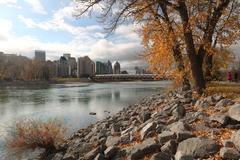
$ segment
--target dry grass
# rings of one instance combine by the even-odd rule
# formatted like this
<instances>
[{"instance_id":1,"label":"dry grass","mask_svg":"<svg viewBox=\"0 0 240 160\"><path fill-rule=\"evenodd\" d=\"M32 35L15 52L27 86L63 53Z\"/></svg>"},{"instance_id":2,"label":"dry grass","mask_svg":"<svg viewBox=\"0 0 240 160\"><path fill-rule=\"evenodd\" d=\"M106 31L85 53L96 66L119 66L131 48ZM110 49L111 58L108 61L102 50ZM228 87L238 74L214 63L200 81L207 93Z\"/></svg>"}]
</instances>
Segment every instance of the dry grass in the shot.
<instances>
[{"instance_id":1,"label":"dry grass","mask_svg":"<svg viewBox=\"0 0 240 160\"><path fill-rule=\"evenodd\" d=\"M54 152L56 149L56 144L60 143L64 141L66 132L66 128L61 121L55 120L42 121L38 120L27 119L16 122L12 128L9 128L7 137L6 138L7 145L7 149L28 149L43 148L48 152Z\"/></svg>"},{"instance_id":2,"label":"dry grass","mask_svg":"<svg viewBox=\"0 0 240 160\"><path fill-rule=\"evenodd\" d=\"M226 97L231 98L235 98L240 97L240 81L239 83L231 82L211 82L211 83L207 85L207 87L205 91L207 95L217 94L221 94Z\"/></svg>"}]
</instances>

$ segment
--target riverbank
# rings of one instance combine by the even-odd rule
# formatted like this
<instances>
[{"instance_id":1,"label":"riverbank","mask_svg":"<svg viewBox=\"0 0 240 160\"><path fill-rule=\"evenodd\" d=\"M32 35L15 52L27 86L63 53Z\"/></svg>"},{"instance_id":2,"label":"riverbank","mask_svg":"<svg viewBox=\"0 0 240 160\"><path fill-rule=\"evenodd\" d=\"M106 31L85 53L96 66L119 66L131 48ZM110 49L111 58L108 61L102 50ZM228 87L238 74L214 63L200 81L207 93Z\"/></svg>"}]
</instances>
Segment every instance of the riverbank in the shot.
<instances>
[{"instance_id":1,"label":"riverbank","mask_svg":"<svg viewBox=\"0 0 240 160\"><path fill-rule=\"evenodd\" d=\"M59 160L78 160L93 159L97 160L112 159L130 159L132 160L147 159L155 160L160 159L168 160L173 159L179 160L192 159L200 158L198 159L240 159L240 139L240 110L239 99L231 100L219 95L196 97L192 96L191 90L186 92L172 92L164 94L157 94L143 99L140 103L126 107L121 111L114 115L89 126L85 129L81 129L74 133L65 143L58 145L58 151L49 155L46 159Z\"/></svg>"},{"instance_id":2,"label":"riverbank","mask_svg":"<svg viewBox=\"0 0 240 160\"><path fill-rule=\"evenodd\" d=\"M53 79L52 79L48 81L39 81L41 80L31 81L15 80L8 81L6 80L0 80L0 87L1 87L10 86L8 87L14 86L12 87L17 86L48 86L52 84L61 84L78 83L88 83L93 82L87 79L71 78L55 78Z\"/></svg>"}]
</instances>

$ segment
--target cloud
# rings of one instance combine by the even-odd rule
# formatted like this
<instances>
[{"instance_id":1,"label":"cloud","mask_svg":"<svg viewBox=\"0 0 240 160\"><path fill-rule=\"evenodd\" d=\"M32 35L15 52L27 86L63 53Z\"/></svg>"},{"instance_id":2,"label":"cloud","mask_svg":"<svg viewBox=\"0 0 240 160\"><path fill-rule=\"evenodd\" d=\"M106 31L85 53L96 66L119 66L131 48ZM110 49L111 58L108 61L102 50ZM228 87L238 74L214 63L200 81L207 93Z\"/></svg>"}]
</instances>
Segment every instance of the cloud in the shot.
<instances>
[{"instance_id":1,"label":"cloud","mask_svg":"<svg viewBox=\"0 0 240 160\"><path fill-rule=\"evenodd\" d=\"M45 11L44 7L40 1L41 0L25 0L25 2L26 2L30 5L31 5L34 11L35 12L41 14L47 14L46 9Z\"/></svg>"},{"instance_id":2,"label":"cloud","mask_svg":"<svg viewBox=\"0 0 240 160\"><path fill-rule=\"evenodd\" d=\"M8 7L12 7L20 9L21 7L18 5L17 4L18 0L0 0L0 5L3 5Z\"/></svg>"},{"instance_id":3,"label":"cloud","mask_svg":"<svg viewBox=\"0 0 240 160\"><path fill-rule=\"evenodd\" d=\"M12 22L10 20L4 19L0 19L0 24L1 28L0 33L0 41L7 41L10 36L10 31L12 27Z\"/></svg>"}]
</instances>

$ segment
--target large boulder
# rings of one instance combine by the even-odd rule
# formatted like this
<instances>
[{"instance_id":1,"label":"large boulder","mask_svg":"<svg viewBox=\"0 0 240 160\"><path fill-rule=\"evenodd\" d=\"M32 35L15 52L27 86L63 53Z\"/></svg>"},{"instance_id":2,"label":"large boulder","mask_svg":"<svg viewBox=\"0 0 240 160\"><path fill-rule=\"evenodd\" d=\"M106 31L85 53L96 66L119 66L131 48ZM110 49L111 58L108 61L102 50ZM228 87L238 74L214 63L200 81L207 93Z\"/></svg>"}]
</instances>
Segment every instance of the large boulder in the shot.
<instances>
[{"instance_id":1,"label":"large boulder","mask_svg":"<svg viewBox=\"0 0 240 160\"><path fill-rule=\"evenodd\" d=\"M171 130L171 131L176 133L180 132L184 132L189 130L189 126L183 122L182 121L178 121L178 122L173 123L166 128L170 128L168 129Z\"/></svg>"},{"instance_id":2,"label":"large boulder","mask_svg":"<svg viewBox=\"0 0 240 160\"><path fill-rule=\"evenodd\" d=\"M133 160L138 160L144 158L145 155L155 153L160 150L160 146L155 142L154 138L149 138L145 140L141 143L143 144L138 144L133 146L133 148L131 148L130 154L128 159Z\"/></svg>"},{"instance_id":3,"label":"large boulder","mask_svg":"<svg viewBox=\"0 0 240 160\"><path fill-rule=\"evenodd\" d=\"M98 155L100 150L98 149L100 148L95 148L97 149L94 149L86 154L84 157L86 159L93 159Z\"/></svg>"},{"instance_id":4,"label":"large boulder","mask_svg":"<svg viewBox=\"0 0 240 160\"><path fill-rule=\"evenodd\" d=\"M143 112L140 117L141 121L144 122L145 122L151 118L151 113L149 112Z\"/></svg>"},{"instance_id":5,"label":"large boulder","mask_svg":"<svg viewBox=\"0 0 240 160\"><path fill-rule=\"evenodd\" d=\"M108 147L104 152L106 160L107 159L112 159L116 154L119 150L119 148L115 146L112 146Z\"/></svg>"},{"instance_id":6,"label":"large boulder","mask_svg":"<svg viewBox=\"0 0 240 160\"><path fill-rule=\"evenodd\" d=\"M223 99L221 100L214 106L217 107L221 108L229 105L233 105L235 103L231 100L229 99Z\"/></svg>"},{"instance_id":7,"label":"large boulder","mask_svg":"<svg viewBox=\"0 0 240 160\"><path fill-rule=\"evenodd\" d=\"M217 122L224 126L225 126L229 123L230 119L227 115L221 114L215 114L211 116L210 119L212 121Z\"/></svg>"},{"instance_id":8,"label":"large boulder","mask_svg":"<svg viewBox=\"0 0 240 160\"><path fill-rule=\"evenodd\" d=\"M174 132L168 131L163 131L162 133L158 135L158 140L161 145L162 145L169 141L169 140L173 140L176 139L176 134Z\"/></svg>"},{"instance_id":9,"label":"large boulder","mask_svg":"<svg viewBox=\"0 0 240 160\"><path fill-rule=\"evenodd\" d=\"M148 133L156 129L156 123L155 122L151 122L149 123L145 126L144 126L140 132L141 138L142 140L146 137L148 136L146 135L150 134Z\"/></svg>"},{"instance_id":10,"label":"large boulder","mask_svg":"<svg viewBox=\"0 0 240 160\"><path fill-rule=\"evenodd\" d=\"M174 155L176 153L177 145L176 141L175 140L171 140L169 141L162 146L161 148L161 152L167 153L171 155Z\"/></svg>"},{"instance_id":11,"label":"large boulder","mask_svg":"<svg viewBox=\"0 0 240 160\"><path fill-rule=\"evenodd\" d=\"M159 152L161 153L157 153L153 155L152 156L150 160L172 160L171 155L168 154L163 152Z\"/></svg>"},{"instance_id":12,"label":"large boulder","mask_svg":"<svg viewBox=\"0 0 240 160\"><path fill-rule=\"evenodd\" d=\"M240 121L240 104L236 104L231 106L230 107L228 113L229 117L235 120Z\"/></svg>"},{"instance_id":13,"label":"large boulder","mask_svg":"<svg viewBox=\"0 0 240 160\"><path fill-rule=\"evenodd\" d=\"M185 108L181 105L178 105L172 112L173 117L177 119L180 119L184 117L186 113L186 112Z\"/></svg>"},{"instance_id":14,"label":"large boulder","mask_svg":"<svg viewBox=\"0 0 240 160\"><path fill-rule=\"evenodd\" d=\"M189 155L185 155L181 152L177 152L175 155L175 160L194 160L193 156Z\"/></svg>"},{"instance_id":15,"label":"large boulder","mask_svg":"<svg viewBox=\"0 0 240 160\"><path fill-rule=\"evenodd\" d=\"M234 148L230 148L224 147L220 149L220 156L222 159L233 160L239 160L240 158L240 153Z\"/></svg>"},{"instance_id":16,"label":"large boulder","mask_svg":"<svg viewBox=\"0 0 240 160\"><path fill-rule=\"evenodd\" d=\"M183 156L188 156L196 158L207 158L211 155L217 152L218 150L218 146L215 141L209 139L203 138L190 138L188 139L183 141L179 143L177 150L177 154L179 154Z\"/></svg>"},{"instance_id":17,"label":"large boulder","mask_svg":"<svg viewBox=\"0 0 240 160\"><path fill-rule=\"evenodd\" d=\"M118 145L121 139L119 136L116 136L112 137L114 136L109 136L106 141L106 145L107 147L112 146Z\"/></svg>"},{"instance_id":18,"label":"large boulder","mask_svg":"<svg viewBox=\"0 0 240 160\"><path fill-rule=\"evenodd\" d=\"M231 140L234 144L236 148L240 151L240 130L236 131L236 132L232 134Z\"/></svg>"}]
</instances>

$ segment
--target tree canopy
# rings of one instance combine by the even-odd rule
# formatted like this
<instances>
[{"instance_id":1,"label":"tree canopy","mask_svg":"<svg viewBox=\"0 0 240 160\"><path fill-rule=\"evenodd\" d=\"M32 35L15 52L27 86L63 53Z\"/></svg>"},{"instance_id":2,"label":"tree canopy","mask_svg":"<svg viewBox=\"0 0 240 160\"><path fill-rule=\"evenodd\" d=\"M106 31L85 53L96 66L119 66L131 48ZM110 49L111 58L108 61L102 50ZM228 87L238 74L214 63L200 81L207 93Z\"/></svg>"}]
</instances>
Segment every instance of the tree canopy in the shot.
<instances>
[{"instance_id":1,"label":"tree canopy","mask_svg":"<svg viewBox=\"0 0 240 160\"><path fill-rule=\"evenodd\" d=\"M132 22L138 23L141 27L141 33L143 45L145 49L145 56L153 70L160 73L174 74L179 73L177 77L181 77L183 84L188 86L189 82L188 79L192 79L195 88L198 93L202 92L206 84L206 80L211 80L214 63L214 57L218 57L222 54L221 50L226 50L232 45L238 41L240 37L240 2L237 0L123 0L76 0L76 9L79 17L84 13L93 11L96 6L98 9L98 15L95 14L104 25L107 30L111 32L115 30L117 26L123 23Z\"/></svg>"}]
</instances>

